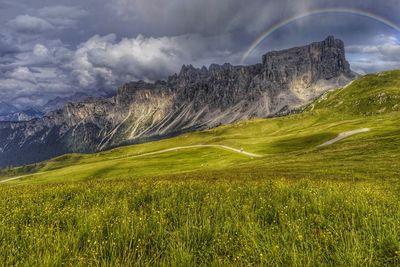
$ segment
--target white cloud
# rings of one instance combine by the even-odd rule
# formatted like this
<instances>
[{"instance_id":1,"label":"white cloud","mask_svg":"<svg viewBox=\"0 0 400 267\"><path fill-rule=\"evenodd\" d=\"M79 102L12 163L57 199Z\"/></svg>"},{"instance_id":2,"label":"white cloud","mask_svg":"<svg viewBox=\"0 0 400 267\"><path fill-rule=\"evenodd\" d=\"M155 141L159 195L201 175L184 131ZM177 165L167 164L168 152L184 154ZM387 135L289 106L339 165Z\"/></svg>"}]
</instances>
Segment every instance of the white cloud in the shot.
<instances>
[{"instance_id":1,"label":"white cloud","mask_svg":"<svg viewBox=\"0 0 400 267\"><path fill-rule=\"evenodd\" d=\"M19 15L14 19L9 22L9 25L15 30L20 33L33 34L42 33L49 30L54 29L54 26L47 21L41 18L28 15Z\"/></svg>"},{"instance_id":2,"label":"white cloud","mask_svg":"<svg viewBox=\"0 0 400 267\"><path fill-rule=\"evenodd\" d=\"M40 44L36 44L33 49L33 55L37 56L38 57L47 57L49 53L49 50L45 46Z\"/></svg>"},{"instance_id":3,"label":"white cloud","mask_svg":"<svg viewBox=\"0 0 400 267\"><path fill-rule=\"evenodd\" d=\"M62 67L65 63L70 62L74 52L64 46L63 42L57 41L50 42L49 40L46 45L46 46L40 43L34 43L30 44L30 48L26 48L26 51L17 54L12 66L35 66L33 67L42 66L46 66L53 65L58 68Z\"/></svg>"},{"instance_id":4,"label":"white cloud","mask_svg":"<svg viewBox=\"0 0 400 267\"><path fill-rule=\"evenodd\" d=\"M22 106L18 99L23 97L26 104L27 96L32 95L31 102L41 103L59 94L83 91L94 93L104 90L114 90L123 83L138 80L154 81L165 78L180 70L181 65L196 62L195 66L207 65L215 62L220 63L227 61L232 54L225 46L231 43L229 36L209 37L204 37L200 35L188 35L156 38L139 35L135 38L124 38L120 40L113 34L102 36L97 35L80 44L76 50L69 49L60 41L48 41L44 44L32 42L29 47L26 43L25 51L16 54L14 62L3 69L7 74L2 77L0 72L0 97L12 97L15 104Z\"/></svg>"},{"instance_id":5,"label":"white cloud","mask_svg":"<svg viewBox=\"0 0 400 267\"><path fill-rule=\"evenodd\" d=\"M198 35L166 37L154 38L141 35L131 39L125 38L117 42L115 34L105 36L95 36L91 38L86 42L80 45L76 52L72 63L70 64L73 74L79 82L80 86L86 87L95 86L99 84L104 84L108 86L114 86L121 83L140 79L151 81L166 77L178 71L183 64L190 62L197 61L197 63L213 63L206 61L211 58L214 59L219 56L224 57L228 56L229 52L219 50L214 47L208 47L205 39ZM218 40L214 40L214 46L218 46Z\"/></svg>"},{"instance_id":6,"label":"white cloud","mask_svg":"<svg viewBox=\"0 0 400 267\"><path fill-rule=\"evenodd\" d=\"M36 81L34 74L31 72L29 68L25 67L18 67L9 74L9 77L12 78L22 81L26 81L30 82L35 83Z\"/></svg>"},{"instance_id":7,"label":"white cloud","mask_svg":"<svg viewBox=\"0 0 400 267\"><path fill-rule=\"evenodd\" d=\"M301 0L297 1L253 0L249 1L237 0L93 0L49 1L53 6L41 8L46 4L39 0L0 0L0 2L9 2L8 10L0 9L0 18L5 26L0 31L0 97L12 99L17 104L20 98L32 102L53 97L58 94L81 91L108 89L115 89L125 82L141 79L151 81L160 79L179 71L182 64L193 64L198 67L212 63L237 63L241 55L259 34L278 22L295 14L326 5L329 0ZM349 15L349 19L344 18L341 38L347 43L364 45L349 47L348 51L352 52L352 67L356 70L367 72L390 68L396 68L399 64L399 44L393 37L371 41L369 35L391 31L377 26L373 20ZM319 32L331 31L341 21L334 21L331 26L329 21L315 25L310 25L308 20L298 20L299 24L304 23L304 28L294 24L271 37L252 54L251 62L260 62L260 55L269 50L292 46L292 40L295 45L317 40ZM396 20L397 0L385 0L386 8L390 8L391 12L385 12L385 5L372 4L373 0L365 0L362 4L379 14L387 14L389 19ZM353 24L355 20L365 23L365 28L360 29ZM341 3L352 7L351 3L340 0ZM360 41L358 32L366 37ZM152 37L142 36L137 33L145 33ZM318 16L315 21L321 18L325 20L325 16ZM296 29L304 29L303 35ZM130 38L119 39L125 35Z\"/></svg>"},{"instance_id":8,"label":"white cloud","mask_svg":"<svg viewBox=\"0 0 400 267\"><path fill-rule=\"evenodd\" d=\"M0 99L3 99L7 102L12 103L19 108L33 107L45 104L48 100L56 97L57 96L73 94L76 89L73 84L70 83L67 76L57 68L51 67L33 67L29 68L25 67L19 67L3 76L0 80L1 87L0 94Z\"/></svg>"},{"instance_id":9,"label":"white cloud","mask_svg":"<svg viewBox=\"0 0 400 267\"><path fill-rule=\"evenodd\" d=\"M357 72L362 73L366 73L379 71L384 70L396 69L400 68L400 43L398 39L394 36L389 35L380 35L375 37L371 45L355 45L347 47L347 50L350 54L351 64L353 69Z\"/></svg>"},{"instance_id":10,"label":"white cloud","mask_svg":"<svg viewBox=\"0 0 400 267\"><path fill-rule=\"evenodd\" d=\"M60 95L71 94L79 90L71 81L69 70L64 69L65 63L70 62L73 54L73 52L63 46L65 45L58 41L49 41L46 45L35 43L25 45L24 51L16 54L14 60L6 65L0 65L0 98L12 103L21 108L30 107L45 104L48 100Z\"/></svg>"},{"instance_id":11,"label":"white cloud","mask_svg":"<svg viewBox=\"0 0 400 267\"><path fill-rule=\"evenodd\" d=\"M392 59L396 59L400 60L400 43L398 39L394 36L381 35L376 37L372 45L355 45L347 47L347 51L351 53L368 54L374 54L379 55L382 57L386 57Z\"/></svg>"},{"instance_id":12,"label":"white cloud","mask_svg":"<svg viewBox=\"0 0 400 267\"><path fill-rule=\"evenodd\" d=\"M114 34L104 36L95 36L90 39L81 45L76 52L72 63L73 73L77 78L81 86L94 86L98 82L104 82L108 85L112 85L117 82L122 80L126 81L139 79L152 80L158 77L173 73L187 56L187 51L178 40L179 38L146 38L140 35L137 38L131 39L124 38L118 43Z\"/></svg>"}]
</instances>

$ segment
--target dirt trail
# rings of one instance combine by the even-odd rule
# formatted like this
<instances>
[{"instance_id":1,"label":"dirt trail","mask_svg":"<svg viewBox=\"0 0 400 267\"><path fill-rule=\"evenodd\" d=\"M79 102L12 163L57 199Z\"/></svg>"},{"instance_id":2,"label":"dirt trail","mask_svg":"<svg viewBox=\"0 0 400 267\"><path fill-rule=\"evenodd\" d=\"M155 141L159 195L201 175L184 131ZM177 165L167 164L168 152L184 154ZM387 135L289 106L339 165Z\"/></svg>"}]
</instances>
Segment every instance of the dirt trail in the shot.
<instances>
[{"instance_id":1,"label":"dirt trail","mask_svg":"<svg viewBox=\"0 0 400 267\"><path fill-rule=\"evenodd\" d=\"M260 155L248 152L230 147L222 145L191 145L193 146L188 146L176 147L158 151L141 154L139 155L131 156L129 156L133 158L146 156L160 154L178 150L195 148L208 147L218 148L228 150L241 154L251 157L262 157L262 155Z\"/></svg>"},{"instance_id":2,"label":"dirt trail","mask_svg":"<svg viewBox=\"0 0 400 267\"><path fill-rule=\"evenodd\" d=\"M263 157L260 155L256 154L237 149L230 147L222 145L191 145L193 146L188 146L176 147L158 151L141 154L132 156L129 156L129 158L135 158L147 156L160 154L178 150L194 148L209 147L222 149L229 150L233 152L245 155L251 157ZM20 179L26 177L42 174L44 172L40 172L42 173L29 174L10 178L3 180L0 181L0 183L3 183L11 181Z\"/></svg>"},{"instance_id":3,"label":"dirt trail","mask_svg":"<svg viewBox=\"0 0 400 267\"><path fill-rule=\"evenodd\" d=\"M30 174L14 177L3 180L0 181L0 183L3 183L19 179L26 177L28 177L38 175L44 173L42 172L38 173Z\"/></svg>"},{"instance_id":4,"label":"dirt trail","mask_svg":"<svg viewBox=\"0 0 400 267\"><path fill-rule=\"evenodd\" d=\"M360 129L354 130L346 132L340 134L335 138L324 143L316 147L322 147L330 145L342 140L349 137L357 134L367 132L371 130L368 128L362 128Z\"/></svg>"},{"instance_id":5,"label":"dirt trail","mask_svg":"<svg viewBox=\"0 0 400 267\"><path fill-rule=\"evenodd\" d=\"M197 145L177 147L146 153L141 154L132 156L129 156L129 158L135 158L148 156L166 153L168 152L186 149L197 148L207 147L223 149L251 157L262 157L262 155L256 154L239 149L236 149L228 146L222 145L213 145ZM364 128L345 132L340 134L335 138L324 143L316 147L322 147L330 145L353 135L370 131L370 128ZM40 173L34 173L36 174L31 174L14 177L10 178L0 181L0 183L3 183L27 177L42 174Z\"/></svg>"}]
</instances>

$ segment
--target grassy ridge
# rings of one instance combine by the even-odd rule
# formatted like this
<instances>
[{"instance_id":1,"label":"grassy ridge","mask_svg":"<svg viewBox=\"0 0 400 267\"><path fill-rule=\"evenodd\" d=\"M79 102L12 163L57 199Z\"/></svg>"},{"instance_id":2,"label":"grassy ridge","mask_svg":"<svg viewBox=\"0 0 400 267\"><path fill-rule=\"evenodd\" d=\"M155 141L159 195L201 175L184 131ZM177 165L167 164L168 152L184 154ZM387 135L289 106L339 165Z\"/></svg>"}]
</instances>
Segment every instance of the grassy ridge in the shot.
<instances>
[{"instance_id":1,"label":"grassy ridge","mask_svg":"<svg viewBox=\"0 0 400 267\"><path fill-rule=\"evenodd\" d=\"M234 168L255 169L281 170L288 172L288 176L299 174L301 169L307 172L324 171L338 174L338 165L351 168L357 173L373 172L363 178L386 178L393 178L394 169L389 168L383 172L375 165L363 164L369 161L374 161L385 166L400 166L396 158L399 154L397 147L400 141L399 120L398 113L394 113L360 118L349 117L318 111L318 114L301 114L285 118L249 121L204 132L189 134L171 139L129 147L125 147L93 155L68 155L43 163L38 171L43 173L10 183L32 183L53 182L69 180L80 180L124 178L153 177L179 174L185 172L223 171ZM247 151L264 155L262 159L252 159L246 156L215 148L196 148L187 150L173 151L168 153L137 158L131 157L143 153L151 152L173 147L195 144L221 144L239 148L243 148ZM335 137L338 133L365 127L371 128L371 132L357 135L344 140L332 146L324 148L315 148L320 144ZM298 165L299 169L291 171L287 167Z\"/></svg>"},{"instance_id":2,"label":"grassy ridge","mask_svg":"<svg viewBox=\"0 0 400 267\"><path fill-rule=\"evenodd\" d=\"M334 111L356 115L373 115L400 111L400 89L399 71L389 71L376 74L367 75L354 82L347 88L337 90L327 94L316 103L315 108Z\"/></svg>"},{"instance_id":3,"label":"grassy ridge","mask_svg":"<svg viewBox=\"0 0 400 267\"><path fill-rule=\"evenodd\" d=\"M376 266L400 264L400 187L399 183L400 173L400 70L364 76L346 88L330 92L308 107L303 113L280 118L251 120L206 131L185 134L174 138L111 150L92 155L65 155L36 165L7 170L2 179L32 171L36 174L0 185L0 260L6 265L33 265L50 266L66 264L71 266L94 265L139 265L188 266L195 265L236 266L251 265L316 266L320 265L341 266ZM262 158L253 158L216 148L196 148L137 158L132 156L168 148L197 144L221 144L264 155ZM370 132L359 134L322 149L317 146L343 132L361 128L371 128Z\"/></svg>"}]
</instances>

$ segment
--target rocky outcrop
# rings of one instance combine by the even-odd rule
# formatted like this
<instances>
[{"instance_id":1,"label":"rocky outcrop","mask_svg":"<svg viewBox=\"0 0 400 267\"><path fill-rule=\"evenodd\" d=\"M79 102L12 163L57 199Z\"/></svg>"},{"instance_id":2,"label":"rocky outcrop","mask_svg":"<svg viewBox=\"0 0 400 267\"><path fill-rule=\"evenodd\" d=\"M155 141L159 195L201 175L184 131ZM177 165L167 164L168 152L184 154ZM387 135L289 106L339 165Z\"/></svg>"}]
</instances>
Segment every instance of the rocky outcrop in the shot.
<instances>
[{"instance_id":1,"label":"rocky outcrop","mask_svg":"<svg viewBox=\"0 0 400 267\"><path fill-rule=\"evenodd\" d=\"M0 121L28 121L33 119L42 117L43 115L43 113L39 111L33 109L29 109L27 110L19 111L15 112L5 115L0 115Z\"/></svg>"},{"instance_id":2,"label":"rocky outcrop","mask_svg":"<svg viewBox=\"0 0 400 267\"><path fill-rule=\"evenodd\" d=\"M42 113L47 113L58 109L62 109L65 104L71 102L76 102L83 101L84 99L89 97L90 96L86 94L81 92L77 92L67 97L61 97L59 96L55 98L50 100L44 105L39 108Z\"/></svg>"},{"instance_id":3,"label":"rocky outcrop","mask_svg":"<svg viewBox=\"0 0 400 267\"><path fill-rule=\"evenodd\" d=\"M41 118L26 122L0 122L0 166L31 163L69 152L79 152L90 153L121 145L147 141L197 129L203 129L255 117L267 117L287 112L307 103L325 91L334 87L342 86L354 78L346 59L343 42L330 36L326 40L306 46L268 53L263 56L262 63L249 66L213 65L199 69L190 65L182 67L181 71L165 80L152 83L146 83L142 81L129 83L121 87L114 97L105 99L99 98L90 98L78 103L68 103L63 109L52 112Z\"/></svg>"}]
</instances>

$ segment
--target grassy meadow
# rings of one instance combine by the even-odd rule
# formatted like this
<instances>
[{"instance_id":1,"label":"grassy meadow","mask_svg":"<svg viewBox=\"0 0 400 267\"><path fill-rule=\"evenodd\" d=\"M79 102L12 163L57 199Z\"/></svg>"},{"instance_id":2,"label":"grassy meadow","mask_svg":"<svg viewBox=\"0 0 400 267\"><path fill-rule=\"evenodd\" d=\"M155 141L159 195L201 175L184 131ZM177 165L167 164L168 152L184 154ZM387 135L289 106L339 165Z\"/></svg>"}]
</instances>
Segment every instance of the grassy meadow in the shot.
<instances>
[{"instance_id":1,"label":"grassy meadow","mask_svg":"<svg viewBox=\"0 0 400 267\"><path fill-rule=\"evenodd\" d=\"M91 155L70 154L29 166L7 169L0 172L0 181L17 176L24 176L19 179L0 184L0 261L6 266L81 266L85 265L106 266L242 266L247 265L272 266L400 266L400 71L390 71L366 76L344 88L329 92L297 114L278 118L249 120L204 131L184 134L177 137L149 143L123 147ZM217 148L196 148L140 157L135 156L145 153L181 146L218 143L264 156L259 159ZM327 147L316 148L321 144L335 137L341 132L370 127L370 132L355 135Z\"/></svg>"}]
</instances>

